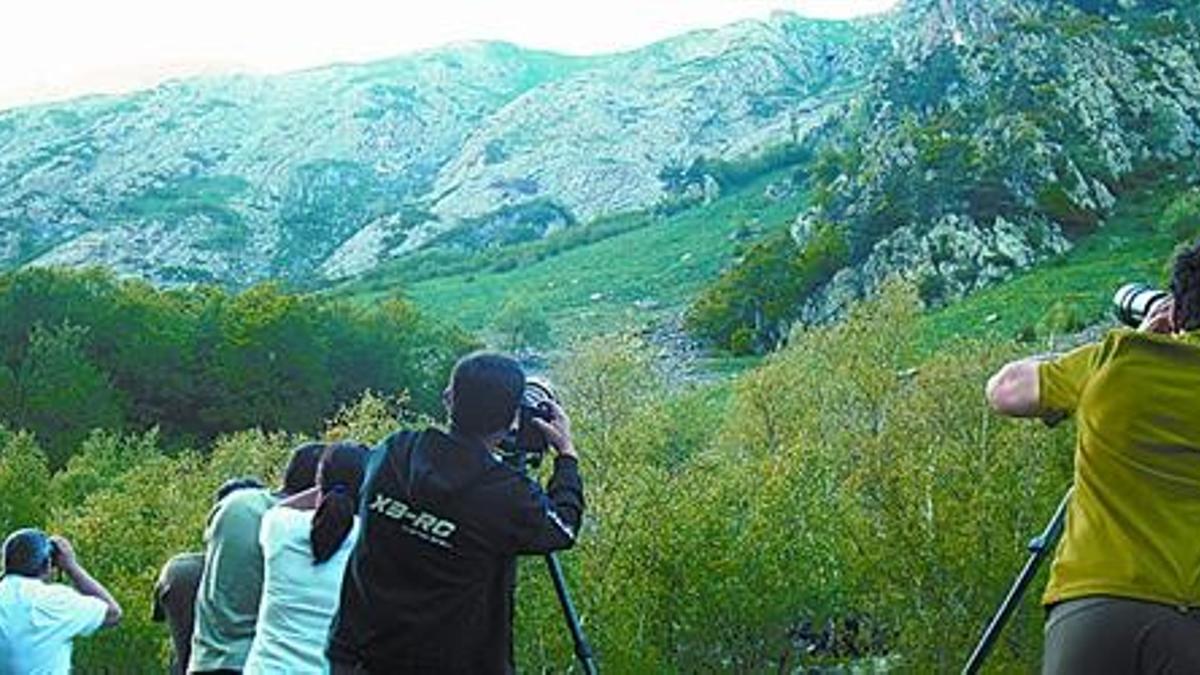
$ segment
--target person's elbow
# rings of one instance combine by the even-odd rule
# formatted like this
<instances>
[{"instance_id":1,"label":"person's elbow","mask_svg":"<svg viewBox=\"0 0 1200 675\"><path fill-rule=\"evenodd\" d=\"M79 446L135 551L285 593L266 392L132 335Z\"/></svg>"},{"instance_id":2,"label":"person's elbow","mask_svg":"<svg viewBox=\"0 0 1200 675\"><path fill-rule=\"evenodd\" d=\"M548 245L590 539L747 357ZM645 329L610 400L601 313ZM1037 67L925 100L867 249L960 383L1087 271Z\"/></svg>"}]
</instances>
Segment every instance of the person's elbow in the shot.
<instances>
[{"instance_id":1,"label":"person's elbow","mask_svg":"<svg viewBox=\"0 0 1200 675\"><path fill-rule=\"evenodd\" d=\"M1036 361L1018 361L1006 365L987 382L986 395L989 406L998 413L1009 416L1022 417L1036 416L1038 409L1038 369Z\"/></svg>"},{"instance_id":2,"label":"person's elbow","mask_svg":"<svg viewBox=\"0 0 1200 675\"><path fill-rule=\"evenodd\" d=\"M123 611L119 604L115 603L111 603L107 608L102 626L106 628L115 626L119 624L123 617Z\"/></svg>"}]
</instances>

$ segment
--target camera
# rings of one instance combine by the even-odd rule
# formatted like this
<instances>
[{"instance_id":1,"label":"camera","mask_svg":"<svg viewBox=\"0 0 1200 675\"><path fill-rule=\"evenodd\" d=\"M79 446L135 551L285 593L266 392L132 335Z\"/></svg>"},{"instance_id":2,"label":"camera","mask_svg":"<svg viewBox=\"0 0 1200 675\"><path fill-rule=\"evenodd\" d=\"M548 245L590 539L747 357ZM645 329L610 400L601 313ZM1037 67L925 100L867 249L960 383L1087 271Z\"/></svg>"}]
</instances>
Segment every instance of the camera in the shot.
<instances>
[{"instance_id":1,"label":"camera","mask_svg":"<svg viewBox=\"0 0 1200 675\"><path fill-rule=\"evenodd\" d=\"M1118 289L1113 298L1116 317L1122 324L1137 328L1157 304L1171 297L1169 292L1153 288L1145 284L1139 283L1128 283Z\"/></svg>"},{"instance_id":2,"label":"camera","mask_svg":"<svg viewBox=\"0 0 1200 675\"><path fill-rule=\"evenodd\" d=\"M502 445L502 459L522 471L529 467L536 468L540 466L543 457L550 445L541 429L533 422L537 418L550 423L556 418L550 403L556 402L557 398L550 383L544 379L535 377L527 379L518 410L518 427Z\"/></svg>"}]
</instances>

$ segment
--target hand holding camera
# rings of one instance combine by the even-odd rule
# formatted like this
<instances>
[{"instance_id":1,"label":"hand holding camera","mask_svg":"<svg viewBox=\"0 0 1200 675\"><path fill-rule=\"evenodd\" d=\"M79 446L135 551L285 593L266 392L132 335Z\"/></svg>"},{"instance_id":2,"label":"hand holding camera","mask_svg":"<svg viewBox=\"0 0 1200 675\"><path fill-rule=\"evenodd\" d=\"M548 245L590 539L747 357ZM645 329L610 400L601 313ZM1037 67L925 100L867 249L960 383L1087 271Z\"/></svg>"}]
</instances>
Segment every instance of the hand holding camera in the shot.
<instances>
[{"instance_id":1,"label":"hand holding camera","mask_svg":"<svg viewBox=\"0 0 1200 675\"><path fill-rule=\"evenodd\" d=\"M54 535L50 537L51 543L51 564L62 570L67 571L77 566L77 560L75 552L71 543L66 538L59 535Z\"/></svg>"},{"instance_id":2,"label":"hand holding camera","mask_svg":"<svg viewBox=\"0 0 1200 675\"><path fill-rule=\"evenodd\" d=\"M1175 332L1174 312L1175 304L1173 298L1168 297L1154 304L1139 325L1138 330L1145 333L1170 334Z\"/></svg>"},{"instance_id":3,"label":"hand holding camera","mask_svg":"<svg viewBox=\"0 0 1200 675\"><path fill-rule=\"evenodd\" d=\"M555 448L559 455L578 459L578 454L573 444L570 427L570 419L559 403L552 399L542 403L547 409L551 416L549 420L539 416L532 417L531 421L542 433L551 447Z\"/></svg>"}]
</instances>

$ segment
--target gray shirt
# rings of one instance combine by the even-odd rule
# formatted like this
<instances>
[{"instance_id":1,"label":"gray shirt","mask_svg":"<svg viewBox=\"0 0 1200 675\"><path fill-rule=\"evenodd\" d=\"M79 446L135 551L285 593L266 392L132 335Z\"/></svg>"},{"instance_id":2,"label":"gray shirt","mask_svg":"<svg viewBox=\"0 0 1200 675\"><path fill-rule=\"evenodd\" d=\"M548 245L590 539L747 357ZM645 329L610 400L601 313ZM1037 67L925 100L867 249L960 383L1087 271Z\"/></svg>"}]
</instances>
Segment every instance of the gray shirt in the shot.
<instances>
[{"instance_id":1,"label":"gray shirt","mask_svg":"<svg viewBox=\"0 0 1200 675\"><path fill-rule=\"evenodd\" d=\"M194 623L194 609L198 586L203 571L204 553L184 553L172 557L162 569L154 590L152 619L159 622L166 621L172 637L173 655L170 671L173 675L184 675L188 664Z\"/></svg>"},{"instance_id":2,"label":"gray shirt","mask_svg":"<svg viewBox=\"0 0 1200 675\"><path fill-rule=\"evenodd\" d=\"M206 545L204 570L195 603L195 625L188 671L203 671L223 669L242 670L254 637L263 579L263 556L259 541L259 530L263 514L276 503L276 498L265 489L244 489L233 493L215 507L210 514L204 537Z\"/></svg>"}]
</instances>

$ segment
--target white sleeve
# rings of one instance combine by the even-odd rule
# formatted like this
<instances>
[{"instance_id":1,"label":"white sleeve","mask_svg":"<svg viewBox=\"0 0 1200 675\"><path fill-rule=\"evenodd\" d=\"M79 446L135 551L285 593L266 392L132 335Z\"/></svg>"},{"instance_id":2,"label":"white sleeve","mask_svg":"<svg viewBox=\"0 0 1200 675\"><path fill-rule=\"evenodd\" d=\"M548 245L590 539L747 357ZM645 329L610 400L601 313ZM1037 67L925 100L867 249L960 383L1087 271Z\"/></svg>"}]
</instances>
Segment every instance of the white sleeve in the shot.
<instances>
[{"instance_id":1,"label":"white sleeve","mask_svg":"<svg viewBox=\"0 0 1200 675\"><path fill-rule=\"evenodd\" d=\"M39 601L34 603L31 621L36 626L43 626L60 632L67 638L90 635L102 626L108 610L108 605L100 599L82 594L70 587L59 584L47 584L39 595Z\"/></svg>"}]
</instances>

